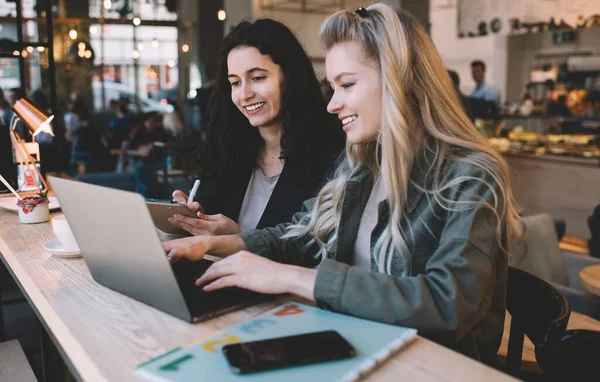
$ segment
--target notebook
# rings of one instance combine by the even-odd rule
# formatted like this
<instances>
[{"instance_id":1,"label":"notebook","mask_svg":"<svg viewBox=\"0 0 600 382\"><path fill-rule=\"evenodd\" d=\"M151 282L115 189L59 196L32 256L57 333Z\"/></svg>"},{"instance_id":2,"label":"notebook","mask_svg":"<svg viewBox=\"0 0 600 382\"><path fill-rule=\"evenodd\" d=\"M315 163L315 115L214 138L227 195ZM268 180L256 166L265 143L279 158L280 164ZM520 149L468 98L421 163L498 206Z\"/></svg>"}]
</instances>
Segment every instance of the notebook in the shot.
<instances>
[{"instance_id":1,"label":"notebook","mask_svg":"<svg viewBox=\"0 0 600 382\"><path fill-rule=\"evenodd\" d=\"M320 380L343 381L357 381L398 351L400 351L416 338L417 330L408 328L384 324L352 317L293 302L288 302L266 311L256 316L237 323L226 328L215 335L201 340L188 346L174 349L140 365L135 369L134 374L150 381L171 381L175 382L200 381L287 381L285 382ZM260 340L325 330L335 330L347 340L355 349L357 354L354 358L310 365L299 366L244 375L237 375L232 372L221 349L225 344Z\"/></svg>"}]
</instances>

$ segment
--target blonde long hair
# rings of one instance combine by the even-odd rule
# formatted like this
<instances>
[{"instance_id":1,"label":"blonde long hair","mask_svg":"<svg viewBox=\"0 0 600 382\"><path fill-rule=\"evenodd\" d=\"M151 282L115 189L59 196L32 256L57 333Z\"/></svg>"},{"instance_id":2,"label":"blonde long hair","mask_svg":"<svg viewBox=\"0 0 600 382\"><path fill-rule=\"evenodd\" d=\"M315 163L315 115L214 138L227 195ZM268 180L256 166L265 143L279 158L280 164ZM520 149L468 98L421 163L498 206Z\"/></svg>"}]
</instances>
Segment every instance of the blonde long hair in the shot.
<instances>
[{"instance_id":1,"label":"blonde long hair","mask_svg":"<svg viewBox=\"0 0 600 382\"><path fill-rule=\"evenodd\" d=\"M378 63L381 75L382 93L382 111L380 131L377 142L348 145L346 149L346 159L337 170L335 176L318 194L314 208L298 225L291 226L284 237L298 237L308 234L313 237L309 244L317 243L320 250L315 256L325 256L335 243L340 222L340 216L346 183L352 174L361 166L366 166L382 178L390 210L390 216L384 231L375 244L375 261L380 272L391 273L392 250L398 251L404 263L404 275L411 273L411 258L401 224L414 160L427 141L432 141L431 147L435 155L431 168L433 175L432 189L424 191L447 210L474 207L481 202L456 203L444 197L442 192L466 181L482 181L493 192L493 202L487 205L498 218L497 240L503 249L508 250L513 235L521 232L517 208L511 191L508 167L501 157L478 131L466 115L446 69L433 43L423 28L413 16L401 10L396 11L387 5L378 3L367 7L368 15L362 17L349 11L339 11L329 16L321 27L320 38L327 51L340 42L359 41L367 57ZM495 183L467 176L459 176L441 184L443 165L450 158L456 161L466 162L484 170Z\"/></svg>"}]
</instances>

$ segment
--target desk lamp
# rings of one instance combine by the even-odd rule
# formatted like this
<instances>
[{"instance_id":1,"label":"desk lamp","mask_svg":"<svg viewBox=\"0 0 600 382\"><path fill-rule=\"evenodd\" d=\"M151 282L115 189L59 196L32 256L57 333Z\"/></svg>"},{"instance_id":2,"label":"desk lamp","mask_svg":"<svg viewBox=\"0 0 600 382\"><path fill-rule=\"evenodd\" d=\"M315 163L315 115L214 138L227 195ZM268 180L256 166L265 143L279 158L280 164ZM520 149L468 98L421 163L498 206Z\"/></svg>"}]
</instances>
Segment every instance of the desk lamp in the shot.
<instances>
[{"instance_id":1,"label":"desk lamp","mask_svg":"<svg viewBox=\"0 0 600 382\"><path fill-rule=\"evenodd\" d=\"M21 98L15 102L13 108L14 114L11 123L11 137L15 151L15 162L19 164L25 180L24 185L27 186L29 179L35 185L41 195L42 191L35 174L39 177L46 191L49 189L37 166L36 162L40 162L39 145L35 142L35 138L39 133L44 132L54 136L50 124L54 116L48 116L37 108L31 101L26 98ZM32 135L33 139L33 143L26 143L15 130L17 125L18 121L22 121ZM32 151L36 154L37 160L31 155ZM28 166L30 178L27 176ZM33 171L29 170L33 167Z\"/></svg>"}]
</instances>

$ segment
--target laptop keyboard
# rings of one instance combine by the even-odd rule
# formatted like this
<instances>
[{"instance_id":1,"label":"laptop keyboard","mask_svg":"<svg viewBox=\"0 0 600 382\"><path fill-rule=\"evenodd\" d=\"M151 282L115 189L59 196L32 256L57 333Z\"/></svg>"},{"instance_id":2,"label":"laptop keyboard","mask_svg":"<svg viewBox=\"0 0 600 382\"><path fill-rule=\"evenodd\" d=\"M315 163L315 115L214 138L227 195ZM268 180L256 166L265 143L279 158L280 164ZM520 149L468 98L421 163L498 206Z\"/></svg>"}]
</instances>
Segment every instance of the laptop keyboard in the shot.
<instances>
[{"instance_id":1,"label":"laptop keyboard","mask_svg":"<svg viewBox=\"0 0 600 382\"><path fill-rule=\"evenodd\" d=\"M178 283L191 314L195 317L199 317L212 312L223 310L227 308L241 305L245 305L262 300L267 296L239 288L227 288L210 292L204 292L201 287L195 286L195 281L204 274L213 262L205 259L196 262L179 261L172 266Z\"/></svg>"}]
</instances>

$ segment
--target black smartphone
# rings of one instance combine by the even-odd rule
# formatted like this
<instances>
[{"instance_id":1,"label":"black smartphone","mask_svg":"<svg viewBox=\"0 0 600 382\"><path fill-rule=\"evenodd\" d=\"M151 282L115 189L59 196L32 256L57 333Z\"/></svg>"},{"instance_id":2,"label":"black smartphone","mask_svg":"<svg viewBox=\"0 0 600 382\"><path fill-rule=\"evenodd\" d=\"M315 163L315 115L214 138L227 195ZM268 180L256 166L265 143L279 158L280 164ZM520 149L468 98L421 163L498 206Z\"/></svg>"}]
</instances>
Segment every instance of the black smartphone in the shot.
<instances>
[{"instance_id":1,"label":"black smartphone","mask_svg":"<svg viewBox=\"0 0 600 382\"><path fill-rule=\"evenodd\" d=\"M331 330L277 338L259 341L237 343L224 346L222 350L232 370L238 374L244 374L279 368L324 362L354 357L356 352L350 343L335 331Z\"/></svg>"}]
</instances>

